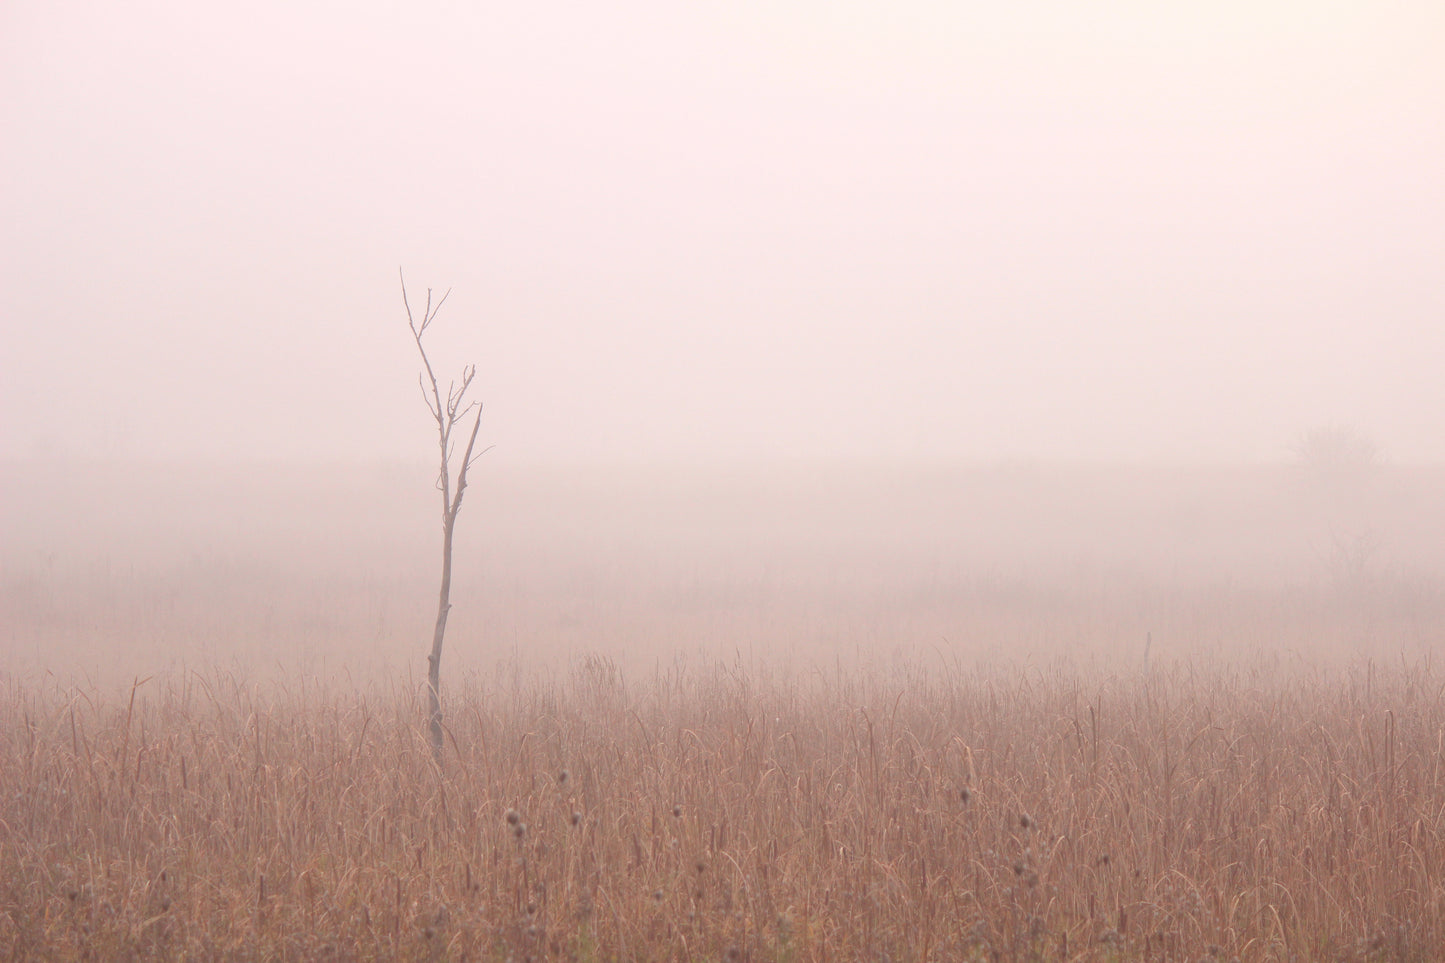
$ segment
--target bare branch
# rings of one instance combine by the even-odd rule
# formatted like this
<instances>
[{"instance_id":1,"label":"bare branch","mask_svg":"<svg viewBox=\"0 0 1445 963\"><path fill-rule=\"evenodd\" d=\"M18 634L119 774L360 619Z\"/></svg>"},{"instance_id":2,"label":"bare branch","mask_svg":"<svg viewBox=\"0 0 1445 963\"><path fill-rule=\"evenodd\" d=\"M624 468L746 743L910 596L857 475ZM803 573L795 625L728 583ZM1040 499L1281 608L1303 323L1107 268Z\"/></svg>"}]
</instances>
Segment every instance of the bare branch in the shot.
<instances>
[{"instance_id":1,"label":"bare branch","mask_svg":"<svg viewBox=\"0 0 1445 963\"><path fill-rule=\"evenodd\" d=\"M401 282L404 304L410 326L415 336L419 339L436 317L451 293L449 288L433 308L432 302L433 292L431 288L427 288L427 299L420 325L415 322L409 303L404 277L404 272L399 267L399 277Z\"/></svg>"},{"instance_id":2,"label":"bare branch","mask_svg":"<svg viewBox=\"0 0 1445 963\"><path fill-rule=\"evenodd\" d=\"M418 379L419 387L423 396L424 401L430 413L440 422L440 413L433 408L433 403L431 398L428 394L423 379L423 375L419 372Z\"/></svg>"},{"instance_id":3,"label":"bare branch","mask_svg":"<svg viewBox=\"0 0 1445 963\"><path fill-rule=\"evenodd\" d=\"M472 456L465 467L465 468L469 468L471 464L477 461L484 455L493 449L496 445L488 445L486 448Z\"/></svg>"},{"instance_id":4,"label":"bare branch","mask_svg":"<svg viewBox=\"0 0 1445 963\"><path fill-rule=\"evenodd\" d=\"M424 365L426 378L430 382L432 395L435 400L435 407L434 411L440 418L441 404L437 381L422 343L422 332L427 324L424 322L420 330L413 325L412 329L415 342ZM427 407L432 408L430 400ZM422 389L425 393L425 385Z\"/></svg>"},{"instance_id":5,"label":"bare branch","mask_svg":"<svg viewBox=\"0 0 1445 963\"><path fill-rule=\"evenodd\" d=\"M404 279L404 272L399 267L399 275L401 283L403 298L409 325L414 333L419 337L409 304L406 287Z\"/></svg>"},{"instance_id":6,"label":"bare branch","mask_svg":"<svg viewBox=\"0 0 1445 963\"><path fill-rule=\"evenodd\" d=\"M482 413L479 407L469 438L468 444L465 451L458 476L456 491L452 505L451 512L453 519L459 511L467 483L468 470L473 460L473 448L479 428Z\"/></svg>"}]
</instances>

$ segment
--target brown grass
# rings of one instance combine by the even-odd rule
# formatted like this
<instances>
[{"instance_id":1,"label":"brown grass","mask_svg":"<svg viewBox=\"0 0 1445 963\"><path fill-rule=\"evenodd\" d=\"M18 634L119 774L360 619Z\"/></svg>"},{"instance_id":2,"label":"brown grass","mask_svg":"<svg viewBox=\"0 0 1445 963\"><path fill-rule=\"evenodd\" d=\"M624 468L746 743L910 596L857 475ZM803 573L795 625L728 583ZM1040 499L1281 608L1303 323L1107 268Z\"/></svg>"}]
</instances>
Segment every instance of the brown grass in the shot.
<instances>
[{"instance_id":1,"label":"brown grass","mask_svg":"<svg viewBox=\"0 0 1445 963\"><path fill-rule=\"evenodd\" d=\"M450 740L444 771L431 763L413 693L250 685L224 674L145 681L119 696L11 683L0 698L0 951L15 959L792 960L1436 960L1444 943L1445 705L1428 666L1309 673L1179 667L1123 678L1061 667L984 673L910 670L840 671L787 679L727 666L669 671L629 683L607 659L587 658L562 679L513 676L453 687L447 700Z\"/></svg>"}]
</instances>

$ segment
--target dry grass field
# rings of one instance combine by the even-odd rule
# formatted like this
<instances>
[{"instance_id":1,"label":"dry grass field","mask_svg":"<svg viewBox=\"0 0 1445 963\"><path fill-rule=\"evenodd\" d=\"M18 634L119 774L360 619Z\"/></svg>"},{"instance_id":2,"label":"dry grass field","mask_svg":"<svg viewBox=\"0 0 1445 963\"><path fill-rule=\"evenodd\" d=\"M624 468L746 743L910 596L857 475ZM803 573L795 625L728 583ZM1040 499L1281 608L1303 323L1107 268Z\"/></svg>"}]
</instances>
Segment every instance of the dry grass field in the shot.
<instances>
[{"instance_id":1,"label":"dry grass field","mask_svg":"<svg viewBox=\"0 0 1445 963\"><path fill-rule=\"evenodd\" d=\"M0 522L0 960L909 961L1436 963L1445 958L1445 683L1431 655L1445 637L1445 474L1397 472L1382 479L1366 538L1342 541L1289 473L1159 474L998 470L880 478L821 469L773 478L486 476L464 535L442 674L449 736L440 768L426 745L419 675L435 612L436 526L427 473L367 476L336 488L332 473L8 469Z\"/></svg>"},{"instance_id":2,"label":"dry grass field","mask_svg":"<svg viewBox=\"0 0 1445 963\"><path fill-rule=\"evenodd\" d=\"M10 959L365 960L1422 961L1438 960L1445 941L1445 682L1425 663L1318 671L1176 665L1120 675L1073 668L818 670L790 679L722 663L627 678L607 658L586 657L558 676L518 669L453 685L448 694L450 740L440 769L430 759L414 688L310 688L189 671L113 693L11 681L0 697L0 952Z\"/></svg>"}]
</instances>

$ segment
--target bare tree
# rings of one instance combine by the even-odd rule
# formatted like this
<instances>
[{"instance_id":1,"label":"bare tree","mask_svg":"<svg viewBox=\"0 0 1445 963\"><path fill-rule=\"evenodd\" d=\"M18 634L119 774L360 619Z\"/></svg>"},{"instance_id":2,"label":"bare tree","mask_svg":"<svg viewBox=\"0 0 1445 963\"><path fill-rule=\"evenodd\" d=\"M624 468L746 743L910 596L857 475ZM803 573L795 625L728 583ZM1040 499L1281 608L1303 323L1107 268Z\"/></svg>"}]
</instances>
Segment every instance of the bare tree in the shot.
<instances>
[{"instance_id":1,"label":"bare tree","mask_svg":"<svg viewBox=\"0 0 1445 963\"><path fill-rule=\"evenodd\" d=\"M424 370L418 377L423 396L437 426L440 456L440 465L437 484L442 500L443 558L438 608L428 666L429 734L434 757L440 762L443 749L442 714L439 695L441 653L449 614L454 528L467 486L468 469L482 452L473 453L483 406L479 400L466 401L466 395L475 377L476 365L468 365L463 370L460 384L451 380L444 400L423 344L423 338L450 294L450 289L433 305L432 289L428 289L426 304L419 324L415 319L408 300L403 273L401 277L403 300L410 328L423 362ZM475 409L475 415L453 486L451 467L455 444L453 432Z\"/></svg>"},{"instance_id":2,"label":"bare tree","mask_svg":"<svg viewBox=\"0 0 1445 963\"><path fill-rule=\"evenodd\" d=\"M1357 488L1366 483L1379 468L1380 456L1379 447L1372 437L1362 431L1342 425L1330 425L1310 430L1303 434L1294 449L1298 464L1313 484L1333 488Z\"/></svg>"},{"instance_id":3,"label":"bare tree","mask_svg":"<svg viewBox=\"0 0 1445 963\"><path fill-rule=\"evenodd\" d=\"M1376 486L1381 467L1380 448L1371 436L1357 429L1340 425L1327 425L1306 432L1295 447L1297 465L1304 483L1304 492L1328 534L1328 544L1320 551L1333 575L1355 583L1362 582L1369 574L1371 563L1382 547L1371 520L1372 491Z\"/></svg>"}]
</instances>

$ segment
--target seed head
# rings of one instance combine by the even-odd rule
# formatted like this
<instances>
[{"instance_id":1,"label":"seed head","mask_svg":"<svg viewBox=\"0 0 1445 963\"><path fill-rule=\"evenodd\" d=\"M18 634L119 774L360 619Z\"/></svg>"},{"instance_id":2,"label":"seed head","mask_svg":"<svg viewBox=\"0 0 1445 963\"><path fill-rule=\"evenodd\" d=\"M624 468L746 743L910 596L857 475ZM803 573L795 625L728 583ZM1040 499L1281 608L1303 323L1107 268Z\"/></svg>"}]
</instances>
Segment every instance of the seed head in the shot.
<instances>
[{"instance_id":1,"label":"seed head","mask_svg":"<svg viewBox=\"0 0 1445 963\"><path fill-rule=\"evenodd\" d=\"M676 818L680 818L682 814L682 808L680 804L676 804L672 809L672 815Z\"/></svg>"},{"instance_id":2,"label":"seed head","mask_svg":"<svg viewBox=\"0 0 1445 963\"><path fill-rule=\"evenodd\" d=\"M582 820L582 814L575 810L571 815L570 820L572 825L575 826L579 825Z\"/></svg>"},{"instance_id":3,"label":"seed head","mask_svg":"<svg viewBox=\"0 0 1445 963\"><path fill-rule=\"evenodd\" d=\"M564 785L569 781L570 775L568 769L561 769L557 776L557 781L559 785Z\"/></svg>"},{"instance_id":4,"label":"seed head","mask_svg":"<svg viewBox=\"0 0 1445 963\"><path fill-rule=\"evenodd\" d=\"M514 809L508 809L505 814L505 819L508 825L514 827L518 825L521 818L519 813Z\"/></svg>"},{"instance_id":5,"label":"seed head","mask_svg":"<svg viewBox=\"0 0 1445 963\"><path fill-rule=\"evenodd\" d=\"M966 805L970 802L972 794L970 789L966 786L960 790L960 799L962 803Z\"/></svg>"},{"instance_id":6,"label":"seed head","mask_svg":"<svg viewBox=\"0 0 1445 963\"><path fill-rule=\"evenodd\" d=\"M512 831L514 836L519 840L523 838L527 831L527 827L525 823L518 822L513 827Z\"/></svg>"},{"instance_id":7,"label":"seed head","mask_svg":"<svg viewBox=\"0 0 1445 963\"><path fill-rule=\"evenodd\" d=\"M1020 815L1019 821L1022 828L1026 830L1030 829L1032 827L1033 823L1029 815L1025 813Z\"/></svg>"}]
</instances>

